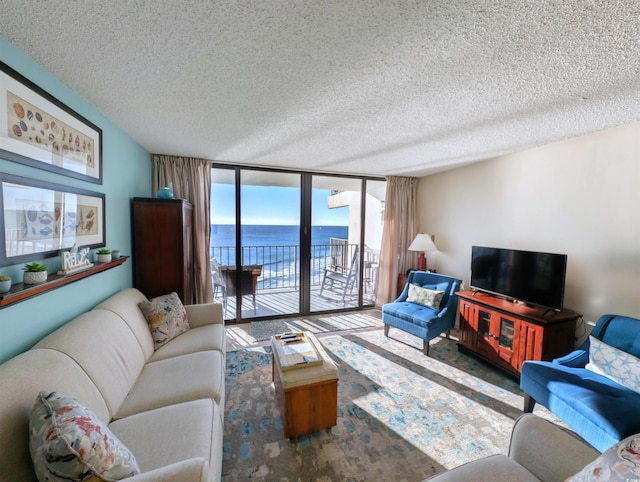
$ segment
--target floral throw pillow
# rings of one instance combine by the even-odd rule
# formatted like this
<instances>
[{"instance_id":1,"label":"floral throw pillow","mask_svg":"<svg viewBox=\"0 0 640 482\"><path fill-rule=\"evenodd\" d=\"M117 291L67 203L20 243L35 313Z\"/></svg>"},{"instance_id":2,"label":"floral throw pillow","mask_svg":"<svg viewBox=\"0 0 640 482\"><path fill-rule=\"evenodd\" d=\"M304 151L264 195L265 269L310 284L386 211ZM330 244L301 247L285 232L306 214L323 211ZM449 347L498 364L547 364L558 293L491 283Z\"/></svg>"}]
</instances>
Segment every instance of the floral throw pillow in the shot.
<instances>
[{"instance_id":1,"label":"floral throw pillow","mask_svg":"<svg viewBox=\"0 0 640 482\"><path fill-rule=\"evenodd\" d=\"M595 460L586 466L578 473L572 477L567 481L574 482L611 482L622 481L627 482L640 479L640 433L626 438L608 449Z\"/></svg>"},{"instance_id":2,"label":"floral throw pillow","mask_svg":"<svg viewBox=\"0 0 640 482\"><path fill-rule=\"evenodd\" d=\"M437 311L440 309L440 305L444 292L442 291L436 291L421 287L415 284L410 284L407 301L419 304L433 309Z\"/></svg>"},{"instance_id":3,"label":"floral throw pillow","mask_svg":"<svg viewBox=\"0 0 640 482\"><path fill-rule=\"evenodd\" d=\"M154 298L149 301L145 300L138 303L149 325L154 342L154 348L157 349L171 340L189 329L186 311L177 294L173 291L172 293Z\"/></svg>"},{"instance_id":4,"label":"floral throw pillow","mask_svg":"<svg viewBox=\"0 0 640 482\"><path fill-rule=\"evenodd\" d=\"M140 473L135 457L93 412L76 399L56 392L48 392L42 391L37 397L30 415L30 451L38 481L58 482L79 481L83 482L100 480L109 481L118 481Z\"/></svg>"},{"instance_id":5,"label":"floral throw pillow","mask_svg":"<svg viewBox=\"0 0 640 482\"><path fill-rule=\"evenodd\" d=\"M634 391L640 393L640 359L624 351L611 346L590 335L589 340L589 362L585 367L587 369L605 376Z\"/></svg>"}]
</instances>

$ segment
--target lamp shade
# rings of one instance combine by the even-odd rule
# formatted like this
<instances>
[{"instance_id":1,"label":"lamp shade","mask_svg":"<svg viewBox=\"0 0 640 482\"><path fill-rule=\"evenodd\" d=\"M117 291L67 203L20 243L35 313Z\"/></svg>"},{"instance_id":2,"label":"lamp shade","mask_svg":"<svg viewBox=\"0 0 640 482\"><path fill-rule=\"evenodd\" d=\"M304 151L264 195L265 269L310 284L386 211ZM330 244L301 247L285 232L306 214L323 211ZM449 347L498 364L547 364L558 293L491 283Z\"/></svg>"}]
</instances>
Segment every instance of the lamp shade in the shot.
<instances>
[{"instance_id":1,"label":"lamp shade","mask_svg":"<svg viewBox=\"0 0 640 482\"><path fill-rule=\"evenodd\" d=\"M427 263L426 258L424 254L427 251L437 251L437 248L430 235L428 234L417 234L417 235L407 250L414 251L419 251L419 256L417 262L417 267L418 271L427 271Z\"/></svg>"},{"instance_id":2,"label":"lamp shade","mask_svg":"<svg viewBox=\"0 0 640 482\"><path fill-rule=\"evenodd\" d=\"M415 238L411 244L408 248L409 251L418 251L420 252L435 251L439 250L438 249L429 234L420 233L422 234L417 234Z\"/></svg>"}]
</instances>

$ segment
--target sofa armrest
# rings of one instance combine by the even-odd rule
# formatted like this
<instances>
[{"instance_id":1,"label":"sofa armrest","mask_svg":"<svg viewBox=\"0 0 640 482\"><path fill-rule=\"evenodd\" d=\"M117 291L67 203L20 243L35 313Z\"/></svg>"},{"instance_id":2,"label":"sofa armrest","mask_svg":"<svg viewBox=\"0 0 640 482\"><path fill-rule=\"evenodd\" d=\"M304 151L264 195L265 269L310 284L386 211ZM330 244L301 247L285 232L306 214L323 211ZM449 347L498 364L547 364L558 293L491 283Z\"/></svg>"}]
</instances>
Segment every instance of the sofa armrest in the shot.
<instances>
[{"instance_id":1,"label":"sofa armrest","mask_svg":"<svg viewBox=\"0 0 640 482\"><path fill-rule=\"evenodd\" d=\"M194 328L211 324L224 324L223 312L222 305L218 303L208 303L204 304L185 305L185 309L190 327Z\"/></svg>"},{"instance_id":2,"label":"sofa armrest","mask_svg":"<svg viewBox=\"0 0 640 482\"><path fill-rule=\"evenodd\" d=\"M554 359L553 362L554 363L570 367L579 368L585 367L588 362L588 350L581 349L577 349L565 355Z\"/></svg>"},{"instance_id":3,"label":"sofa armrest","mask_svg":"<svg viewBox=\"0 0 640 482\"><path fill-rule=\"evenodd\" d=\"M515 423L512 431L509 452L509 456L542 481L556 481L563 480L576 473L599 456L599 452L558 426L551 423L533 414L523 414Z\"/></svg>"},{"instance_id":4,"label":"sofa armrest","mask_svg":"<svg viewBox=\"0 0 640 482\"><path fill-rule=\"evenodd\" d=\"M129 482L173 482L177 481L186 482L208 482L209 475L208 472L208 462L203 458L192 458L149 471L126 479Z\"/></svg>"}]
</instances>

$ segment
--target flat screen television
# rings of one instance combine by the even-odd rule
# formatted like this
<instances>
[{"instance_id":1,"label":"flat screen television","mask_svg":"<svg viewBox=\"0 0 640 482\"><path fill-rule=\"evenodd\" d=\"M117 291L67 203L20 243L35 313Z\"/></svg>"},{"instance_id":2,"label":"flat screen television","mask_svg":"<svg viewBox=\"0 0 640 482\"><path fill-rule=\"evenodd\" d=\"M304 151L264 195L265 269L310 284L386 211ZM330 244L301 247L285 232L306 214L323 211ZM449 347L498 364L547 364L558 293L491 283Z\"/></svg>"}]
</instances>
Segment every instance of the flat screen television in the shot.
<instances>
[{"instance_id":1,"label":"flat screen television","mask_svg":"<svg viewBox=\"0 0 640 482\"><path fill-rule=\"evenodd\" d=\"M477 246L472 246L470 287L474 289L533 305L557 311L562 311L563 305L567 259L568 255Z\"/></svg>"}]
</instances>

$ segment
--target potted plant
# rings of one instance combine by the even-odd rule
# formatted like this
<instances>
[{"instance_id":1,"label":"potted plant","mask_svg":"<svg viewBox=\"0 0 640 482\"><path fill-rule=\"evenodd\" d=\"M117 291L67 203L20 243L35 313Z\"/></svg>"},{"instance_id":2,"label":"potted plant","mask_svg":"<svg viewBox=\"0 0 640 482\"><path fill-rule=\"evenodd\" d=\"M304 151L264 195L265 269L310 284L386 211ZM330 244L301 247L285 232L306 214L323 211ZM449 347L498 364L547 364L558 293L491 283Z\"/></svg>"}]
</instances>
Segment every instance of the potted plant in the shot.
<instances>
[{"instance_id":1,"label":"potted plant","mask_svg":"<svg viewBox=\"0 0 640 482\"><path fill-rule=\"evenodd\" d=\"M6 276L2 275L4 276L0 276L0 293L4 293L9 291L11 287L12 282L10 277Z\"/></svg>"},{"instance_id":2,"label":"potted plant","mask_svg":"<svg viewBox=\"0 0 640 482\"><path fill-rule=\"evenodd\" d=\"M41 263L37 262L32 262L24 265L23 270L25 271L23 279L23 283L26 285L31 284L35 284L44 282L47 278L47 266Z\"/></svg>"},{"instance_id":3,"label":"potted plant","mask_svg":"<svg viewBox=\"0 0 640 482\"><path fill-rule=\"evenodd\" d=\"M109 249L105 248L100 248L102 249L97 250L97 261L101 263L104 263L111 262L112 258L111 252Z\"/></svg>"}]
</instances>

